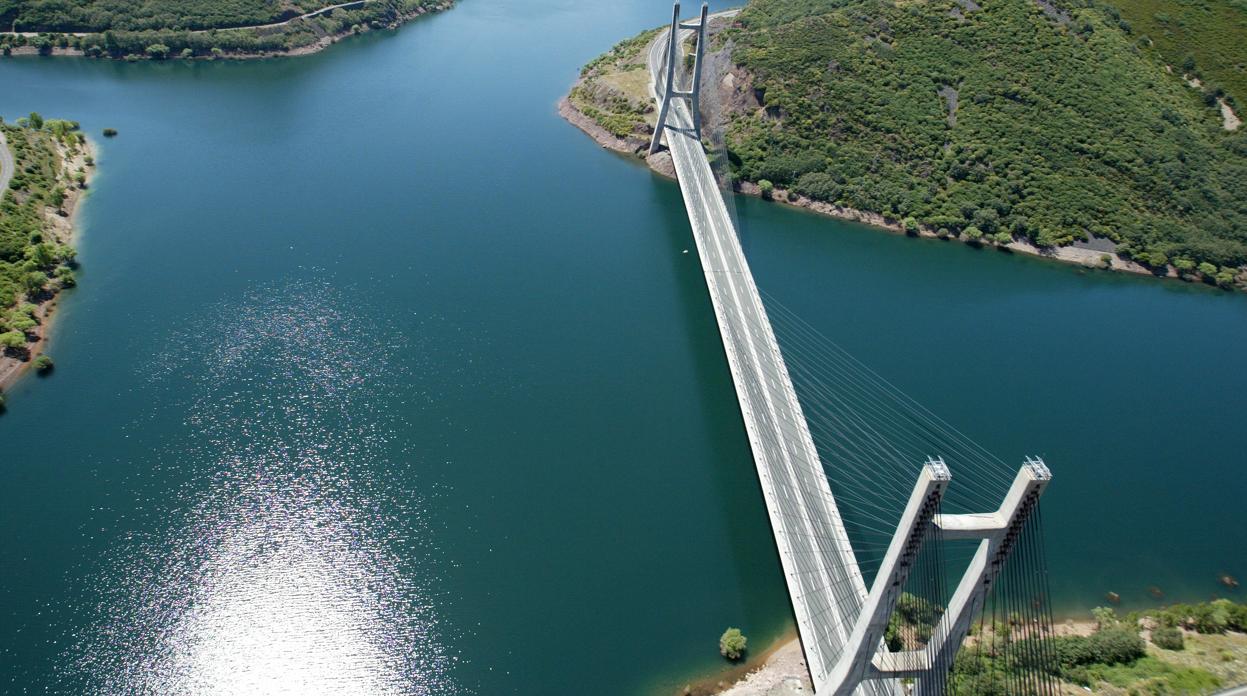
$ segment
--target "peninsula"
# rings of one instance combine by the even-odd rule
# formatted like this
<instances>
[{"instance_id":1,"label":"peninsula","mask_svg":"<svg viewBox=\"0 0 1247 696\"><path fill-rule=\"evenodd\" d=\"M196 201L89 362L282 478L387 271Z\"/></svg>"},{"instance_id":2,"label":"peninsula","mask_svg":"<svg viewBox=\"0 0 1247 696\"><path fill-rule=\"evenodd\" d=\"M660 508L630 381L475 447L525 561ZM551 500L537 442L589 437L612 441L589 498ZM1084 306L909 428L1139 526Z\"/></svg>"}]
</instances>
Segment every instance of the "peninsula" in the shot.
<instances>
[{"instance_id":1,"label":"peninsula","mask_svg":"<svg viewBox=\"0 0 1247 696\"><path fill-rule=\"evenodd\" d=\"M94 163L90 143L73 121L46 119L35 112L11 125L0 120L0 391L6 389L28 368L51 369L51 359L42 353L48 326L59 292L75 285L76 254L73 245L73 217L77 204L85 193Z\"/></svg>"},{"instance_id":2,"label":"peninsula","mask_svg":"<svg viewBox=\"0 0 1247 696\"><path fill-rule=\"evenodd\" d=\"M1100 3L1064 7L1035 0L981 3L953 0L915 4L860 0L840 4L797 0L752 0L736 17L711 22L701 107L708 124L707 141L721 137L735 190L916 236L937 237L1096 267L1204 282L1228 289L1247 288L1247 158L1247 129L1239 128L1236 96L1164 61L1168 53L1144 50L1117 8ZM587 65L560 108L562 115L612 150L644 157L655 115L646 80L645 53L656 34L651 31L623 42ZM653 169L671 175L664 152L648 158Z\"/></svg>"},{"instance_id":3,"label":"peninsula","mask_svg":"<svg viewBox=\"0 0 1247 696\"><path fill-rule=\"evenodd\" d=\"M0 6L0 26L9 30L0 34L0 51L5 55L65 55L132 60L182 58L254 58L278 55L304 55L320 51L348 35L395 27L428 13L449 9L455 0L355 0L335 4L324 0L284 0L269 3L259 0L161 3L143 2L140 7L121 10L104 0L91 0L67 6L54 0L20 0Z\"/></svg>"}]
</instances>

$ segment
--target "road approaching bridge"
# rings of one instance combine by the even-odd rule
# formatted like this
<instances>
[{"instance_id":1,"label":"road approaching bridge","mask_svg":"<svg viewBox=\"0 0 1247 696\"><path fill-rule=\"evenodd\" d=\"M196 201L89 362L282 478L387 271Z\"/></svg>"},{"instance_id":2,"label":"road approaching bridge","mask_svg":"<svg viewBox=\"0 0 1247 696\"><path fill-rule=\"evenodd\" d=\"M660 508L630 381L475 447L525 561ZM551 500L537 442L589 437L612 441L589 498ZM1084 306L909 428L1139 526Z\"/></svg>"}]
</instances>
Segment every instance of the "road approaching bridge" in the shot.
<instances>
[{"instance_id":1,"label":"road approaching bridge","mask_svg":"<svg viewBox=\"0 0 1247 696\"><path fill-rule=\"evenodd\" d=\"M678 178L740 405L811 676L816 686L823 682L841 653L866 596L866 588L782 355L727 209L694 126L694 118L686 99L672 99L667 113L665 135ZM648 56L652 96L660 106L666 87L668 32L663 32L650 48ZM868 693L894 693L883 683L862 687ZM694 34L690 24L681 24L679 44Z\"/></svg>"}]
</instances>

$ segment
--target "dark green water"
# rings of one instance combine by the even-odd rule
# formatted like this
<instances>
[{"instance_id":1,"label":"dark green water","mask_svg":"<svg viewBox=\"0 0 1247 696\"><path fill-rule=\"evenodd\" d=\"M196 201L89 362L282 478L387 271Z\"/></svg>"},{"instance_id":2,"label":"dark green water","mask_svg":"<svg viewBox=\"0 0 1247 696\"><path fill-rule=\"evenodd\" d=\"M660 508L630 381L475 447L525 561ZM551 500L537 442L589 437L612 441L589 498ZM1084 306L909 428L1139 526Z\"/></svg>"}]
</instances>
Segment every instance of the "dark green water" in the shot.
<instances>
[{"instance_id":1,"label":"dark green water","mask_svg":"<svg viewBox=\"0 0 1247 696\"><path fill-rule=\"evenodd\" d=\"M660 22L666 9L644 3L468 0L454 10L387 35L358 38L311 58L244 63L134 64L32 59L0 61L0 114L11 119L31 110L121 132L99 146L100 174L81 216L81 288L66 296L50 349L58 364L54 377L18 384L0 425L0 683L5 693L641 693L717 667L714 640L726 625L739 625L762 647L792 622L744 435L695 254L677 187L602 151L553 112L582 63L623 37ZM1247 410L1247 298L1177 284L1111 276L952 245L899 238L750 200L738 201L744 237L761 286L918 399L1008 460L1042 453L1057 473L1045 511L1056 598L1069 609L1095 605L1109 589L1142 604L1155 584L1177 600L1216 594L1218 573L1247 576L1243 413Z\"/></svg>"}]
</instances>

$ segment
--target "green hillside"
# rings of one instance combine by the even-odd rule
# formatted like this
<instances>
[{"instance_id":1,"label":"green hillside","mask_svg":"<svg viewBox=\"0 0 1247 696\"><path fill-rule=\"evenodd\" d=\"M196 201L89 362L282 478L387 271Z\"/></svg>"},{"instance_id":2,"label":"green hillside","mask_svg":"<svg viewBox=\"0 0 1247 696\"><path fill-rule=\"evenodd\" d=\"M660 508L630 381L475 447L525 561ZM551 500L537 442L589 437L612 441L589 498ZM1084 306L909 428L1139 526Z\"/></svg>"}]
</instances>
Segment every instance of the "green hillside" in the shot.
<instances>
[{"instance_id":1,"label":"green hillside","mask_svg":"<svg viewBox=\"0 0 1247 696\"><path fill-rule=\"evenodd\" d=\"M1121 242L1120 251L1158 268L1171 261L1187 272L1200 267L1208 280L1220 275L1226 285L1247 258L1247 131L1225 132L1218 109L1137 45L1117 9L1103 3L1061 0L1056 6L1029 0L752 0L726 35L733 43L733 58L749 75L761 108L736 111L729 132L730 155L742 179L770 181L816 199L905 218L958 235L1026 238L1042 246L1064 245L1091 234Z\"/></svg>"},{"instance_id":2,"label":"green hillside","mask_svg":"<svg viewBox=\"0 0 1247 696\"><path fill-rule=\"evenodd\" d=\"M1179 70L1197 75L1205 82L1209 92L1215 93L1219 87L1229 93L1240 108L1247 105L1247 0L1114 0L1129 28L1142 45L1158 51L1163 59Z\"/></svg>"},{"instance_id":3,"label":"green hillside","mask_svg":"<svg viewBox=\"0 0 1247 696\"><path fill-rule=\"evenodd\" d=\"M71 2L60 0L0 0L0 28L8 31L16 21L18 31L82 31L180 29L202 29L263 24L279 21L335 3L318 0L82 0Z\"/></svg>"}]
</instances>

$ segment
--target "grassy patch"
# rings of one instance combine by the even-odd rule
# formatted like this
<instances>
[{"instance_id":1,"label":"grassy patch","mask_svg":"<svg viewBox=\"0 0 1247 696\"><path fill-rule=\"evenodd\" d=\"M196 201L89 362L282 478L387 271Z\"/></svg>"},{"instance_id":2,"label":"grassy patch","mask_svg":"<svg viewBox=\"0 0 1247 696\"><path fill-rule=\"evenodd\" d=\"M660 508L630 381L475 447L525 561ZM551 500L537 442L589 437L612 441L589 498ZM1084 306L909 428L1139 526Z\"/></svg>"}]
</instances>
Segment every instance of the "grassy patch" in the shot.
<instances>
[{"instance_id":1,"label":"grassy patch","mask_svg":"<svg viewBox=\"0 0 1247 696\"><path fill-rule=\"evenodd\" d=\"M617 137L626 137L643 131L649 122L653 108L648 90L649 76L646 64L646 50L660 30L654 29L625 40L584 66L581 72L582 81L570 92L569 99L576 108Z\"/></svg>"}]
</instances>

